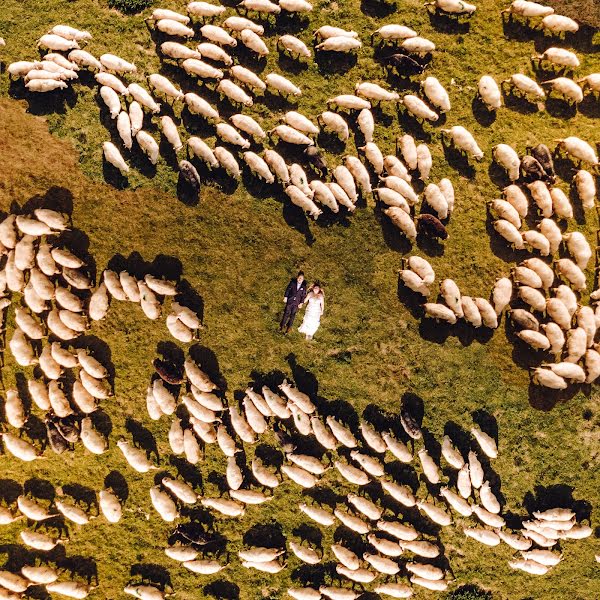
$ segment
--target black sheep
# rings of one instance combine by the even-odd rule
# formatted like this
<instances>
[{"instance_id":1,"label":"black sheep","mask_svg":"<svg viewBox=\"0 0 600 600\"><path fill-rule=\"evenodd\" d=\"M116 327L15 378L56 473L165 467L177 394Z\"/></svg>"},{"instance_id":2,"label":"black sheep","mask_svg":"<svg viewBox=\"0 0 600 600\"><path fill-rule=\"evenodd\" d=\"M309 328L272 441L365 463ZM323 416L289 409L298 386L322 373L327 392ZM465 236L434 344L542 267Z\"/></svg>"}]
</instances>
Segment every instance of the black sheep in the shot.
<instances>
[{"instance_id":1,"label":"black sheep","mask_svg":"<svg viewBox=\"0 0 600 600\"><path fill-rule=\"evenodd\" d=\"M418 216L417 219L417 226L419 233L423 234L429 237L438 238L444 240L448 239L449 237L448 233L445 227L438 218L433 215L424 213Z\"/></svg>"},{"instance_id":2,"label":"black sheep","mask_svg":"<svg viewBox=\"0 0 600 600\"><path fill-rule=\"evenodd\" d=\"M199 174L197 170L192 163L186 160L181 160L179 163L179 169L181 174L183 178L193 189L196 193L200 193L201 184L201 180Z\"/></svg>"},{"instance_id":3,"label":"black sheep","mask_svg":"<svg viewBox=\"0 0 600 600\"><path fill-rule=\"evenodd\" d=\"M384 59L388 69L393 69L400 75L410 75L421 74L426 67L409 56L401 53L397 53L389 56Z\"/></svg>"},{"instance_id":4,"label":"black sheep","mask_svg":"<svg viewBox=\"0 0 600 600\"><path fill-rule=\"evenodd\" d=\"M527 155L521 159L521 177L526 182L531 182L540 180L543 181L547 179L547 174L542 165L534 157Z\"/></svg>"},{"instance_id":5,"label":"black sheep","mask_svg":"<svg viewBox=\"0 0 600 600\"><path fill-rule=\"evenodd\" d=\"M544 170L550 182L554 183L556 175L552 155L548 147L544 144L538 144L537 146L529 149L530 155L537 160Z\"/></svg>"}]
</instances>

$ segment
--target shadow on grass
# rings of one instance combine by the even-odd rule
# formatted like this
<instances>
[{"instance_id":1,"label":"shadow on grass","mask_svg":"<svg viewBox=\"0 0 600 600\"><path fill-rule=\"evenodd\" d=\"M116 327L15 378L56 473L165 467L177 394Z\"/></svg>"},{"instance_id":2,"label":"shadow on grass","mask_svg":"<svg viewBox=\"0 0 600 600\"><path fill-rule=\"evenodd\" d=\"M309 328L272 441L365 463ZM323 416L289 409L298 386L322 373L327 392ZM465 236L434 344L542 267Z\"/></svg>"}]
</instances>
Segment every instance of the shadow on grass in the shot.
<instances>
[{"instance_id":1,"label":"shadow on grass","mask_svg":"<svg viewBox=\"0 0 600 600\"><path fill-rule=\"evenodd\" d=\"M240 587L236 584L226 580L218 580L208 584L203 587L203 593L208 596L212 596L219 600L240 600Z\"/></svg>"}]
</instances>

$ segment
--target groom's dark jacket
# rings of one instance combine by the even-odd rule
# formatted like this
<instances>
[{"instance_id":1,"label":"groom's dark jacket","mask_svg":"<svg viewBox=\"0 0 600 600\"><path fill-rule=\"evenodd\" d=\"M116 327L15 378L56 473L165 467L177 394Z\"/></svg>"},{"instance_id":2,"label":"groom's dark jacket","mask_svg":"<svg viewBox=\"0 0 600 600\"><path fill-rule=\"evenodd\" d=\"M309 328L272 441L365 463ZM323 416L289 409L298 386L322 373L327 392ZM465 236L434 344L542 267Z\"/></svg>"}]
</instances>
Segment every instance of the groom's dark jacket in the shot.
<instances>
[{"instance_id":1,"label":"groom's dark jacket","mask_svg":"<svg viewBox=\"0 0 600 600\"><path fill-rule=\"evenodd\" d=\"M302 282L299 288L298 287L296 278L292 278L286 289L284 297L287 299L286 305L289 307L297 307L305 300L306 296L306 281Z\"/></svg>"}]
</instances>

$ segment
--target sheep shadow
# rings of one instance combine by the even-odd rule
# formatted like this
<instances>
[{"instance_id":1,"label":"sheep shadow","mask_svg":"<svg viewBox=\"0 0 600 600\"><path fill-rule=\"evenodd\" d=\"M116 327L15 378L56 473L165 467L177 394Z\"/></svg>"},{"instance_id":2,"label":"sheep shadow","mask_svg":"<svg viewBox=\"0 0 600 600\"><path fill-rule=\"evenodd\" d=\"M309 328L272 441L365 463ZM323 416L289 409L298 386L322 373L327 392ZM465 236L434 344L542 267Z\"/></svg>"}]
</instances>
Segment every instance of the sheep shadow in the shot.
<instances>
[{"instance_id":1,"label":"sheep shadow","mask_svg":"<svg viewBox=\"0 0 600 600\"><path fill-rule=\"evenodd\" d=\"M248 530L243 535L243 543L250 547L259 546L271 548L286 548L286 538L283 532L282 525L273 520L271 523L255 525Z\"/></svg>"},{"instance_id":2,"label":"sheep shadow","mask_svg":"<svg viewBox=\"0 0 600 600\"><path fill-rule=\"evenodd\" d=\"M173 589L170 575L167 569L160 565L152 563L136 563L130 567L130 574L131 578L140 578L143 582L152 584L162 590Z\"/></svg>"},{"instance_id":3,"label":"sheep shadow","mask_svg":"<svg viewBox=\"0 0 600 600\"><path fill-rule=\"evenodd\" d=\"M218 580L205 585L202 590L205 595L212 596L219 600L240 600L240 587L235 583L225 580Z\"/></svg>"},{"instance_id":4,"label":"sheep shadow","mask_svg":"<svg viewBox=\"0 0 600 600\"><path fill-rule=\"evenodd\" d=\"M152 454L154 454L158 462L160 460L157 443L152 433L138 421L129 416L125 423L125 427L128 433L132 434L133 443L135 446L144 450L149 459Z\"/></svg>"},{"instance_id":5,"label":"sheep shadow","mask_svg":"<svg viewBox=\"0 0 600 600\"><path fill-rule=\"evenodd\" d=\"M317 396L319 387L318 380L314 374L299 364L298 364L296 355L294 353L290 353L285 358L291 369L294 381L298 389L312 397Z\"/></svg>"},{"instance_id":6,"label":"sheep shadow","mask_svg":"<svg viewBox=\"0 0 600 600\"><path fill-rule=\"evenodd\" d=\"M126 479L118 470L113 470L104 478L104 487L113 491L121 503L125 503L129 496L129 487Z\"/></svg>"},{"instance_id":7,"label":"sheep shadow","mask_svg":"<svg viewBox=\"0 0 600 600\"><path fill-rule=\"evenodd\" d=\"M316 237L311 230L307 216L302 209L291 203L286 198L283 203L283 217L286 224L294 229L304 236L307 246L312 246L316 240Z\"/></svg>"},{"instance_id":8,"label":"sheep shadow","mask_svg":"<svg viewBox=\"0 0 600 600\"><path fill-rule=\"evenodd\" d=\"M22 212L32 212L38 208L45 208L54 210L58 212L64 213L70 216L73 210L73 193L67 188L59 186L51 186L43 194L31 196L21 207Z\"/></svg>"},{"instance_id":9,"label":"sheep shadow","mask_svg":"<svg viewBox=\"0 0 600 600\"><path fill-rule=\"evenodd\" d=\"M535 486L534 490L526 493L523 500L522 505L530 515L535 511L542 511L557 507L570 509L576 512L576 521L590 521L592 508L591 503L585 500L577 500L573 497L574 487L564 484L557 484L545 487L540 485Z\"/></svg>"},{"instance_id":10,"label":"sheep shadow","mask_svg":"<svg viewBox=\"0 0 600 600\"><path fill-rule=\"evenodd\" d=\"M18 482L11 479L0 479L0 500L9 506L16 502L17 498L21 495L23 491L23 487Z\"/></svg>"},{"instance_id":11,"label":"sheep shadow","mask_svg":"<svg viewBox=\"0 0 600 600\"><path fill-rule=\"evenodd\" d=\"M210 377L211 381L217 385L220 391L225 392L228 390L227 382L220 369L218 360L216 354L209 348L199 344L195 344L189 348L189 357Z\"/></svg>"}]
</instances>

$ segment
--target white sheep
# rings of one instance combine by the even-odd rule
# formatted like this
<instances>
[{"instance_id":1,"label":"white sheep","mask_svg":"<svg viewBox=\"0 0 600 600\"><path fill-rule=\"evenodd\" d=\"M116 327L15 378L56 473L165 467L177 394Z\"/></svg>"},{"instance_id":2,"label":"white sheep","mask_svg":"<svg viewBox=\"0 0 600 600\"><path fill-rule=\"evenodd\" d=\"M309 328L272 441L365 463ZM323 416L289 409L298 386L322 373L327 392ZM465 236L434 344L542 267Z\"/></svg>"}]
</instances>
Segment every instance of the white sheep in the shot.
<instances>
[{"instance_id":1,"label":"white sheep","mask_svg":"<svg viewBox=\"0 0 600 600\"><path fill-rule=\"evenodd\" d=\"M190 22L190 18L187 16L172 10L159 8L154 10L150 16L145 20L148 21L152 20L155 21L159 21L163 19L169 19L186 25Z\"/></svg>"},{"instance_id":2,"label":"white sheep","mask_svg":"<svg viewBox=\"0 0 600 600\"><path fill-rule=\"evenodd\" d=\"M123 176L129 172L129 167L122 156L117 147L110 141L105 141L102 146L103 150L103 154L106 161L118 169Z\"/></svg>"},{"instance_id":3,"label":"white sheep","mask_svg":"<svg viewBox=\"0 0 600 600\"><path fill-rule=\"evenodd\" d=\"M318 50L333 52L341 52L346 53L356 51L362 46L362 42L356 38L345 36L333 36L326 39L315 47Z\"/></svg>"},{"instance_id":4,"label":"white sheep","mask_svg":"<svg viewBox=\"0 0 600 600\"><path fill-rule=\"evenodd\" d=\"M594 149L590 144L579 138L574 136L571 136L566 138L557 140L558 144L558 148L579 161L588 162L593 165L598 165L598 158Z\"/></svg>"},{"instance_id":5,"label":"white sheep","mask_svg":"<svg viewBox=\"0 0 600 600\"><path fill-rule=\"evenodd\" d=\"M421 180L426 181L429 177L430 172L432 167L432 156L430 150L426 144L422 143L417 146L417 168Z\"/></svg>"},{"instance_id":6,"label":"white sheep","mask_svg":"<svg viewBox=\"0 0 600 600\"><path fill-rule=\"evenodd\" d=\"M553 47L546 49L542 54L532 57L542 62L547 62L557 66L575 68L580 67L580 62L577 56L572 52L563 48Z\"/></svg>"},{"instance_id":7,"label":"white sheep","mask_svg":"<svg viewBox=\"0 0 600 600\"><path fill-rule=\"evenodd\" d=\"M216 5L201 1L192 1L187 4L186 9L189 15L201 17L214 17L219 16L225 12L226 8L225 6Z\"/></svg>"},{"instance_id":8,"label":"white sheep","mask_svg":"<svg viewBox=\"0 0 600 600\"><path fill-rule=\"evenodd\" d=\"M113 54L106 53L106 54L101 55L99 60L101 64L107 71L111 71L117 73L134 73L138 70L135 65Z\"/></svg>"},{"instance_id":9,"label":"white sheep","mask_svg":"<svg viewBox=\"0 0 600 600\"><path fill-rule=\"evenodd\" d=\"M160 50L163 55L178 60L192 58L201 58L199 51L195 51L182 44L175 42L169 41L161 44L160 46Z\"/></svg>"},{"instance_id":10,"label":"white sheep","mask_svg":"<svg viewBox=\"0 0 600 600\"><path fill-rule=\"evenodd\" d=\"M248 69L240 65L236 65L230 68L230 73L234 78L243 83L255 89L262 91L266 90L266 84L254 73Z\"/></svg>"},{"instance_id":11,"label":"white sheep","mask_svg":"<svg viewBox=\"0 0 600 600\"><path fill-rule=\"evenodd\" d=\"M233 154L223 147L219 146L214 148L214 154L218 161L221 167L225 169L228 174L237 179L239 179L241 175L241 171L238 163Z\"/></svg>"},{"instance_id":12,"label":"white sheep","mask_svg":"<svg viewBox=\"0 0 600 600\"><path fill-rule=\"evenodd\" d=\"M252 106L253 102L252 98L244 90L229 79L222 79L219 83L216 89L221 95L226 97L233 102L241 104L245 106Z\"/></svg>"},{"instance_id":13,"label":"white sheep","mask_svg":"<svg viewBox=\"0 0 600 600\"><path fill-rule=\"evenodd\" d=\"M478 82L478 94L482 101L489 111L494 111L502 107L502 97L500 89L494 78L488 75L483 75Z\"/></svg>"},{"instance_id":14,"label":"white sheep","mask_svg":"<svg viewBox=\"0 0 600 600\"><path fill-rule=\"evenodd\" d=\"M237 47L237 41L228 33L223 28L214 25L206 24L199 29L203 37L219 45L223 45L233 47Z\"/></svg>"},{"instance_id":15,"label":"white sheep","mask_svg":"<svg viewBox=\"0 0 600 600\"><path fill-rule=\"evenodd\" d=\"M278 125L269 132L270 135L274 135L278 137L282 140L290 144L299 145L310 146L314 145L314 141L304 134L298 131L294 128L287 125Z\"/></svg>"},{"instance_id":16,"label":"white sheep","mask_svg":"<svg viewBox=\"0 0 600 600\"><path fill-rule=\"evenodd\" d=\"M188 58L208 58L215 61L222 62L227 66L231 66L233 64L233 60L229 54L223 49L215 44L209 42L205 42L198 44L197 51L201 56L185 57Z\"/></svg>"},{"instance_id":17,"label":"white sheep","mask_svg":"<svg viewBox=\"0 0 600 600\"><path fill-rule=\"evenodd\" d=\"M284 49L292 55L299 57L311 58L311 52L303 41L292 35L286 34L278 38L277 45L278 48L282 47Z\"/></svg>"},{"instance_id":18,"label":"white sheep","mask_svg":"<svg viewBox=\"0 0 600 600\"><path fill-rule=\"evenodd\" d=\"M411 115L419 119L425 119L434 122L439 119L439 115L428 107L426 103L416 96L411 94L407 94L402 98L402 102Z\"/></svg>"},{"instance_id":19,"label":"white sheep","mask_svg":"<svg viewBox=\"0 0 600 600\"><path fill-rule=\"evenodd\" d=\"M449 96L447 92L437 78L429 76L421 84L423 92L432 105L437 108L443 113L449 111L451 107Z\"/></svg>"},{"instance_id":20,"label":"white sheep","mask_svg":"<svg viewBox=\"0 0 600 600\"><path fill-rule=\"evenodd\" d=\"M269 54L269 50L267 46L258 34L253 31L249 29L245 29L240 32L240 39L245 46L249 49L256 53L260 57L266 56Z\"/></svg>"},{"instance_id":21,"label":"white sheep","mask_svg":"<svg viewBox=\"0 0 600 600\"><path fill-rule=\"evenodd\" d=\"M217 121L219 118L219 114L216 109L211 106L207 101L196 94L189 92L183 98L189 110L192 114L204 116L207 119L211 119Z\"/></svg>"},{"instance_id":22,"label":"white sheep","mask_svg":"<svg viewBox=\"0 0 600 600\"><path fill-rule=\"evenodd\" d=\"M374 118L372 113L368 108L363 108L359 113L357 119L357 123L361 132L367 143L372 142L373 140L374 126L375 128Z\"/></svg>"},{"instance_id":23,"label":"white sheep","mask_svg":"<svg viewBox=\"0 0 600 600\"><path fill-rule=\"evenodd\" d=\"M583 101L583 92L579 85L569 78L563 77L553 79L542 82L542 85L547 85L551 88L548 94L549 96L552 91L555 92L567 100L577 104Z\"/></svg>"},{"instance_id":24,"label":"white sheep","mask_svg":"<svg viewBox=\"0 0 600 600\"><path fill-rule=\"evenodd\" d=\"M291 95L297 97L302 95L301 89L284 77L275 73L269 73L265 78L266 87L285 95Z\"/></svg>"},{"instance_id":25,"label":"white sheep","mask_svg":"<svg viewBox=\"0 0 600 600\"><path fill-rule=\"evenodd\" d=\"M583 208L587 210L594 208L595 204L596 190L596 186L594 178L589 171L582 169L577 171L574 180L575 186Z\"/></svg>"},{"instance_id":26,"label":"white sheep","mask_svg":"<svg viewBox=\"0 0 600 600\"><path fill-rule=\"evenodd\" d=\"M334 97L327 100L327 106L334 105L349 110L354 110L371 109L371 102L354 95L346 94Z\"/></svg>"}]
</instances>

